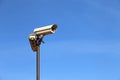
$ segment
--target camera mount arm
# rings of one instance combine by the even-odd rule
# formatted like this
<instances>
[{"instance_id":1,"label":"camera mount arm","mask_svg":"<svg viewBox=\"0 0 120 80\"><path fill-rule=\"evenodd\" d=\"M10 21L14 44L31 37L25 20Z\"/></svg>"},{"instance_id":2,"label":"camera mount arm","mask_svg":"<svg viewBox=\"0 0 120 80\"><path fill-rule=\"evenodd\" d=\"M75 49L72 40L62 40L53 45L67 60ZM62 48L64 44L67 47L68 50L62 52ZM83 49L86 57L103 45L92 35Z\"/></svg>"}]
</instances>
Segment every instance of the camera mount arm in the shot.
<instances>
[{"instance_id":1,"label":"camera mount arm","mask_svg":"<svg viewBox=\"0 0 120 80\"><path fill-rule=\"evenodd\" d=\"M45 36L41 35L41 36L33 34L31 34L29 35L33 37L29 37L29 41L32 49L33 51L37 52L38 49L36 48L42 43L44 43L43 38Z\"/></svg>"},{"instance_id":2,"label":"camera mount arm","mask_svg":"<svg viewBox=\"0 0 120 80\"><path fill-rule=\"evenodd\" d=\"M44 43L43 38L45 37L43 36L36 36L36 46L38 46L42 43Z\"/></svg>"}]
</instances>

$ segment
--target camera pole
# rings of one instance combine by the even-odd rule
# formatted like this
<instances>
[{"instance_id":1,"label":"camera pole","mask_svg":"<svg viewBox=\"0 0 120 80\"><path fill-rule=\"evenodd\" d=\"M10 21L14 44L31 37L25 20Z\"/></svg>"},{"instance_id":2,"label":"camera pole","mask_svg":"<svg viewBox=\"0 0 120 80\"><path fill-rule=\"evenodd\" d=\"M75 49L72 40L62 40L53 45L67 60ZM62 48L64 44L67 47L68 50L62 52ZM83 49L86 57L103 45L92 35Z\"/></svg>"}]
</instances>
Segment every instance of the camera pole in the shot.
<instances>
[{"instance_id":1,"label":"camera pole","mask_svg":"<svg viewBox=\"0 0 120 80\"><path fill-rule=\"evenodd\" d=\"M37 46L36 57L36 80L40 80L40 46Z\"/></svg>"},{"instance_id":2,"label":"camera pole","mask_svg":"<svg viewBox=\"0 0 120 80\"><path fill-rule=\"evenodd\" d=\"M42 41L43 37L44 36L37 36L36 45L37 48L36 53L36 80L40 80L40 46L41 42L44 42Z\"/></svg>"}]
</instances>

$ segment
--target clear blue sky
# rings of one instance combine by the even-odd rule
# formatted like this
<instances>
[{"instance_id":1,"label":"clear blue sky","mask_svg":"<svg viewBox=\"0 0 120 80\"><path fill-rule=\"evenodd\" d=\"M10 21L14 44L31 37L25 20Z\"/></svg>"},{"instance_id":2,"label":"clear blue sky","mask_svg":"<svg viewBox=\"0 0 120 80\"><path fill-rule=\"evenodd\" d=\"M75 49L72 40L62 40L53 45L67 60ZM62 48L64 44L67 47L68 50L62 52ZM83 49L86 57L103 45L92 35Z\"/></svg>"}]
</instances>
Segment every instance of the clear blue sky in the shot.
<instances>
[{"instance_id":1,"label":"clear blue sky","mask_svg":"<svg viewBox=\"0 0 120 80\"><path fill-rule=\"evenodd\" d=\"M51 24L56 23L59 27L56 34L51 35L44 37L45 44L41 44L41 80L120 80L120 0L0 0L0 80L35 80L36 74L35 67L36 57L35 53L31 50L28 39L28 35L33 32L34 28Z\"/></svg>"}]
</instances>

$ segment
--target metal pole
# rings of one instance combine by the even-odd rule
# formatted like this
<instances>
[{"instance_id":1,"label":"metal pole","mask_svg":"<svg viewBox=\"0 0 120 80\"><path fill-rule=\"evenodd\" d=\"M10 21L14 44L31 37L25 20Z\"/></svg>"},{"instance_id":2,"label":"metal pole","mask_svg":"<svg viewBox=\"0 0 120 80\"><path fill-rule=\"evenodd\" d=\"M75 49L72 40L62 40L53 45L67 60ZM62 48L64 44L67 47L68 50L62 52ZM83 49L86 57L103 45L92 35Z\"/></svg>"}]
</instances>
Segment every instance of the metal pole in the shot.
<instances>
[{"instance_id":1,"label":"metal pole","mask_svg":"<svg viewBox=\"0 0 120 80\"><path fill-rule=\"evenodd\" d=\"M40 46L37 46L36 57L36 80L40 80Z\"/></svg>"}]
</instances>

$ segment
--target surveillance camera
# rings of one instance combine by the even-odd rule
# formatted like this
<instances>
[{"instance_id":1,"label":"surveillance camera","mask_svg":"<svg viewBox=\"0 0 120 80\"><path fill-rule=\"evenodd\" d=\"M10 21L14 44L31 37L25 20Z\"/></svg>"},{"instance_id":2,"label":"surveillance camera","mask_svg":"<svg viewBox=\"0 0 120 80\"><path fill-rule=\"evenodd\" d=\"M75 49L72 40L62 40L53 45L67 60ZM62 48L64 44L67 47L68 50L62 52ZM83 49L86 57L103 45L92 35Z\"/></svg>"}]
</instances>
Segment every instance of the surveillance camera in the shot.
<instances>
[{"instance_id":1,"label":"surveillance camera","mask_svg":"<svg viewBox=\"0 0 120 80\"><path fill-rule=\"evenodd\" d=\"M29 35L30 36L28 36L31 47L33 51L37 51L38 47L36 46L40 45L41 41L42 43L42 38L46 35L50 34L55 33L56 29L57 29L57 25L55 24L51 25L50 25L39 28L34 29L34 33Z\"/></svg>"},{"instance_id":2,"label":"surveillance camera","mask_svg":"<svg viewBox=\"0 0 120 80\"><path fill-rule=\"evenodd\" d=\"M56 29L57 29L57 25L55 24L51 25L50 25L38 28L34 29L34 33L37 35L41 36L42 34L42 36L50 34L55 33Z\"/></svg>"}]
</instances>

